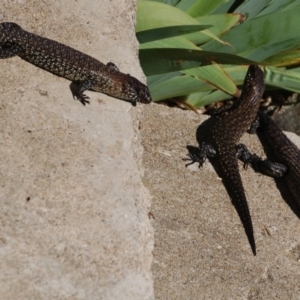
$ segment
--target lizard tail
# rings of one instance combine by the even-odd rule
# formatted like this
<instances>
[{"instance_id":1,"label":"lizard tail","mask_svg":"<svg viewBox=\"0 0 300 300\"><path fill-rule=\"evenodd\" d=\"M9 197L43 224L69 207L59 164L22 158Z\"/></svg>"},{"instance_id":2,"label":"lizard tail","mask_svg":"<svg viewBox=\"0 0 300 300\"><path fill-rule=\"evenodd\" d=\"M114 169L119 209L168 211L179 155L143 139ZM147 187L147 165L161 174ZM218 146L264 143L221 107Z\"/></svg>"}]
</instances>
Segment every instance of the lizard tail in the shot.
<instances>
[{"instance_id":1,"label":"lizard tail","mask_svg":"<svg viewBox=\"0 0 300 300\"><path fill-rule=\"evenodd\" d=\"M252 250L253 254L256 255L256 247L253 228L252 221L244 190L242 183L241 177L238 170L238 164L236 159L231 160L229 164L226 163L228 160L221 162L221 168L226 171L226 176L223 176L223 181L226 189L232 201L233 206L234 205L242 223L250 245ZM224 165L226 164L226 168Z\"/></svg>"}]
</instances>

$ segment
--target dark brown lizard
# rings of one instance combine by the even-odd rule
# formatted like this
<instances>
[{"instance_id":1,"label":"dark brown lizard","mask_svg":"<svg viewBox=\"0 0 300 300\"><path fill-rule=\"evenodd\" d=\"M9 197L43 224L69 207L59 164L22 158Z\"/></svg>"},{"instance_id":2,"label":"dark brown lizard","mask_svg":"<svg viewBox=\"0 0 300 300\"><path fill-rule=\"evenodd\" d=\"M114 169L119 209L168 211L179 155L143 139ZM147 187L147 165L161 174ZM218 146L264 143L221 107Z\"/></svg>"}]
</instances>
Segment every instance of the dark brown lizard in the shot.
<instances>
[{"instance_id":1,"label":"dark brown lizard","mask_svg":"<svg viewBox=\"0 0 300 300\"><path fill-rule=\"evenodd\" d=\"M259 112L257 121L253 125L251 129L252 133L258 128L260 138L265 148L268 159L264 160L260 159L257 155L253 154L247 153L248 150L244 147L242 154L247 154L243 162L251 165L255 171L274 177L282 177L285 181L295 200L300 207L300 151L296 145L289 139L269 116L262 112ZM271 161L277 161L275 163Z\"/></svg>"},{"instance_id":2,"label":"dark brown lizard","mask_svg":"<svg viewBox=\"0 0 300 300\"><path fill-rule=\"evenodd\" d=\"M78 91L72 93L83 105L89 102L87 96L83 94L85 90L90 90L103 93L113 97L129 101L134 105L138 102L145 103L151 103L151 98L148 87L133 77L128 74L121 73L113 63L104 64L97 60L79 51L55 41L33 34L24 30L18 25L14 23L5 22L0 24L0 58L4 59L17 56L47 71L70 80L78 86Z\"/></svg>"},{"instance_id":3,"label":"dark brown lizard","mask_svg":"<svg viewBox=\"0 0 300 300\"><path fill-rule=\"evenodd\" d=\"M250 65L244 81L242 92L240 97L229 109L218 111L214 114L215 122L209 135L209 140L204 142L200 146L200 152L196 155L189 155L192 162L198 162L201 167L206 158L216 156L219 163L222 177L225 186L239 215L243 225L254 255L256 255L256 248L252 222L240 174L238 168L238 163L236 155L236 144L244 133L248 130L254 119L258 111L262 95L264 91L264 75L261 69L255 65Z\"/></svg>"}]
</instances>

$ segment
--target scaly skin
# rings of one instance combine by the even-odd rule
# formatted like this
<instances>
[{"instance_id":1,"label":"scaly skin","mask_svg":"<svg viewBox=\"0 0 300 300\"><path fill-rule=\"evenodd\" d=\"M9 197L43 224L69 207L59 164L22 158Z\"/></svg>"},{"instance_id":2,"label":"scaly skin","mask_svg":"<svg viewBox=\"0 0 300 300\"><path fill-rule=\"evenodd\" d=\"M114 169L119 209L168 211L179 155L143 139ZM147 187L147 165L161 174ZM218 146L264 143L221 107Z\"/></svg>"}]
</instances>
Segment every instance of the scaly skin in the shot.
<instances>
[{"instance_id":1,"label":"scaly skin","mask_svg":"<svg viewBox=\"0 0 300 300\"><path fill-rule=\"evenodd\" d=\"M255 154L256 153L252 154L250 152L244 144L239 144L236 146L237 154L237 158L243 162L244 163L244 167L245 169L250 165L256 172L260 172L261 174L275 178L279 178L285 176L283 175L287 172L287 168L285 165L275 162L272 161L268 159L261 159L259 156Z\"/></svg>"},{"instance_id":2,"label":"scaly skin","mask_svg":"<svg viewBox=\"0 0 300 300\"><path fill-rule=\"evenodd\" d=\"M17 24L5 22L0 24L0 58L5 59L16 55L40 68L72 81L78 86L78 91L75 95L83 105L87 102L88 97L82 93L86 90L91 90L103 93L113 97L132 102L134 106L136 102L147 103L151 103L151 97L147 86L128 74L121 73L113 63L104 64L93 58L81 52L60 43L28 32L24 30Z\"/></svg>"},{"instance_id":3,"label":"scaly skin","mask_svg":"<svg viewBox=\"0 0 300 300\"><path fill-rule=\"evenodd\" d=\"M215 120L210 136L209 143L204 142L200 147L200 154L196 156L190 155L192 162L198 161L201 166L207 157L217 156L221 171L223 182L244 226L246 233L254 255L256 255L256 248L251 217L238 168L238 163L236 155L236 144L244 133L246 132L252 123L258 111L262 95L264 91L264 75L261 69L255 65L250 65L244 81L242 93L240 97L234 105L225 110L218 111L214 114Z\"/></svg>"},{"instance_id":4,"label":"scaly skin","mask_svg":"<svg viewBox=\"0 0 300 300\"><path fill-rule=\"evenodd\" d=\"M296 145L289 139L269 116L259 111L258 116L258 124L255 124L255 127L259 127L260 132L262 135L264 143L264 146L266 146L267 154L269 156L277 162L275 163L272 162L268 164L268 175L274 177L278 177L276 171L277 170L276 165L281 164L286 167L287 170L281 175L287 184L289 189L292 193L295 200L300 207L300 151ZM257 168L254 167L255 170L262 173L266 173L265 169ZM252 165L252 159L251 162Z\"/></svg>"}]
</instances>

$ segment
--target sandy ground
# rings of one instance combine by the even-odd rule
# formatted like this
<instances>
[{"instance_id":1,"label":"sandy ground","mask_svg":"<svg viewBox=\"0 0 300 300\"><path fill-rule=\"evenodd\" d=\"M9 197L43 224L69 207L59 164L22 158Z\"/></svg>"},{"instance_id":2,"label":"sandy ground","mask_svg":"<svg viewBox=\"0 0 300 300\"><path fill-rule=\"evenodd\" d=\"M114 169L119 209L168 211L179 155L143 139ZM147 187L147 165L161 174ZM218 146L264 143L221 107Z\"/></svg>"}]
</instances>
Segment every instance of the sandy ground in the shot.
<instances>
[{"instance_id":1,"label":"sandy ground","mask_svg":"<svg viewBox=\"0 0 300 300\"><path fill-rule=\"evenodd\" d=\"M0 260L0 289L1 299L153 299L151 271L153 236L148 216L150 197L141 181L141 172L137 165L141 151L134 129L138 124L133 122L131 113L139 115L143 105L134 108L130 104L98 93L86 92L92 103L84 107L79 101L74 101L67 80L57 77L15 57L0 61L1 68L0 77L1 86L0 105L0 203L1 207ZM124 72L144 80L137 57L138 45L134 32L135 14L135 1L104 0L100 1L72 0L47 2L29 0L25 1L2 1L0 9L0 22L8 21L18 23L26 30L61 42L90 55L105 63L112 61Z\"/></svg>"}]
</instances>

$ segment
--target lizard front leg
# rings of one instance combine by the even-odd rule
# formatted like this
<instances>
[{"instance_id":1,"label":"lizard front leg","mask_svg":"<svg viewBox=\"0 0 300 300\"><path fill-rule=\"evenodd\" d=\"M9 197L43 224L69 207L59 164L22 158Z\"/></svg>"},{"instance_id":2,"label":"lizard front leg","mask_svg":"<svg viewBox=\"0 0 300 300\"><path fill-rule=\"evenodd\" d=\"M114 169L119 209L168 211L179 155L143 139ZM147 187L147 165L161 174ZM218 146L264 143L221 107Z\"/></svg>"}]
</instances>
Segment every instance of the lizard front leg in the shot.
<instances>
[{"instance_id":1,"label":"lizard front leg","mask_svg":"<svg viewBox=\"0 0 300 300\"><path fill-rule=\"evenodd\" d=\"M78 100L84 105L86 105L86 103L90 103L89 99L90 99L89 97L83 94L85 91L90 89L96 84L95 80L91 79L87 79L83 81L73 82L71 83L70 88L74 98Z\"/></svg>"}]
</instances>

